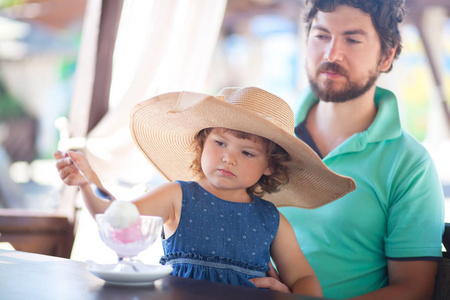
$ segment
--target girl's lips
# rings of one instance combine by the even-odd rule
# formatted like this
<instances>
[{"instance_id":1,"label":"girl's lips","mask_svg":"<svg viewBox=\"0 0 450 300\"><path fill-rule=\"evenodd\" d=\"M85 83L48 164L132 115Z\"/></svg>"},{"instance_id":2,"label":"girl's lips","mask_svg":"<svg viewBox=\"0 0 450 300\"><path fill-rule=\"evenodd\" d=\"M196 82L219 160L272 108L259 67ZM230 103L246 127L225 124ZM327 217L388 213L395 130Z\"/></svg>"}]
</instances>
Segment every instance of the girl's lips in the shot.
<instances>
[{"instance_id":1,"label":"girl's lips","mask_svg":"<svg viewBox=\"0 0 450 300\"><path fill-rule=\"evenodd\" d=\"M227 170L223 169L218 169L219 173L220 173L225 176L230 177L234 177L234 174L231 172Z\"/></svg>"}]
</instances>

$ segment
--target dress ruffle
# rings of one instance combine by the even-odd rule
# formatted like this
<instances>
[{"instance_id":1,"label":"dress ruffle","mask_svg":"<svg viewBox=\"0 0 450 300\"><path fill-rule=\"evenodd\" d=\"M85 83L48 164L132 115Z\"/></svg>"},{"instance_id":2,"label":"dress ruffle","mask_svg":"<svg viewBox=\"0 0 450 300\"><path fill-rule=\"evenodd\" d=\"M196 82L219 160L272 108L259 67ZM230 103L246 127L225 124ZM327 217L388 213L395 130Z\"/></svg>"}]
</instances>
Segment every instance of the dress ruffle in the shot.
<instances>
[{"instance_id":1,"label":"dress ruffle","mask_svg":"<svg viewBox=\"0 0 450 300\"><path fill-rule=\"evenodd\" d=\"M203 261L235 266L246 269L254 271L264 272L265 273L269 271L270 267L267 265L255 264L251 264L243 261L237 260L230 258L217 256L203 255L196 253L188 253L179 251L181 252L174 252L167 255L161 257L160 263L164 265L168 262L172 260L181 258L185 258Z\"/></svg>"}]
</instances>

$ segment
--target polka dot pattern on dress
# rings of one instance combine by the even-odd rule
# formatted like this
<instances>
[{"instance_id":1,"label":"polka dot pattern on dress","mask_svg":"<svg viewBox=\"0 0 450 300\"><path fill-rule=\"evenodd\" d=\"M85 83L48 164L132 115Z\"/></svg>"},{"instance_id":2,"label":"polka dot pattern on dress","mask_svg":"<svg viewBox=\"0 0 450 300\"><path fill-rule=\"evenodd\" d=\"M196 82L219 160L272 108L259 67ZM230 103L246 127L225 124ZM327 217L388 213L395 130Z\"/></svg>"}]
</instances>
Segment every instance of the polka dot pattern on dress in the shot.
<instances>
[{"instance_id":1,"label":"polka dot pattern on dress","mask_svg":"<svg viewBox=\"0 0 450 300\"><path fill-rule=\"evenodd\" d=\"M253 203L241 203L223 200L211 194L194 182L179 182L182 188L183 196L182 210L179 225L175 233L163 241L164 255L161 260L162 263L170 263L171 259L179 261L183 259L192 263L193 258L208 262L208 264L220 264L218 268L191 263L180 263L174 264L174 270L173 275L231 283L232 282L247 282L249 278L254 278L239 269L262 272L268 271L268 265L270 258L270 246L277 232L279 223L279 213L275 206L271 203L254 196ZM229 265L230 269L224 268L221 264Z\"/></svg>"}]
</instances>

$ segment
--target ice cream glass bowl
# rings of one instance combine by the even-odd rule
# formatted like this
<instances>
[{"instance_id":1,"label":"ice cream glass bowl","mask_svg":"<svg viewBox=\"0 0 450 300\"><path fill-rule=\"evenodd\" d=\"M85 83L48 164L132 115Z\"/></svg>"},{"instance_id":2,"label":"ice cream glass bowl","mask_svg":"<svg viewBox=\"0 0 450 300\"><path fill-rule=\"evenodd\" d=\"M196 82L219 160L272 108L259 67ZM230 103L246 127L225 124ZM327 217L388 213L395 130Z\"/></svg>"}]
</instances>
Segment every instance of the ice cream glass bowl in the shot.
<instances>
[{"instance_id":1,"label":"ice cream glass bowl","mask_svg":"<svg viewBox=\"0 0 450 300\"><path fill-rule=\"evenodd\" d=\"M154 243L161 234L162 230L163 221L161 217L153 216L139 216L136 222L124 228L115 228L109 223L105 217L105 214L96 214L95 217L98 227L100 236L103 242L111 249L116 252L118 259L116 270L119 271L139 271L140 266L142 263L138 258L138 254L147 249Z\"/></svg>"}]
</instances>

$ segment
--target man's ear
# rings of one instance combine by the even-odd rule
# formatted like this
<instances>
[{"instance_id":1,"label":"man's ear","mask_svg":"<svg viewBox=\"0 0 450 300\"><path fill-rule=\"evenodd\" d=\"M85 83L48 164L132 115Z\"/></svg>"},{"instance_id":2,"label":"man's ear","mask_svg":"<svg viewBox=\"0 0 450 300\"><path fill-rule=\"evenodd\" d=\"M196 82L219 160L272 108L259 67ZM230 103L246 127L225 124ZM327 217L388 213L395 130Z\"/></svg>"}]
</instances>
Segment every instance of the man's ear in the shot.
<instances>
[{"instance_id":1,"label":"man's ear","mask_svg":"<svg viewBox=\"0 0 450 300\"><path fill-rule=\"evenodd\" d=\"M389 69L393 61L396 52L397 46L393 47L395 48L390 49L388 56L384 56L381 61L380 64L380 71L383 72L384 72Z\"/></svg>"}]
</instances>

